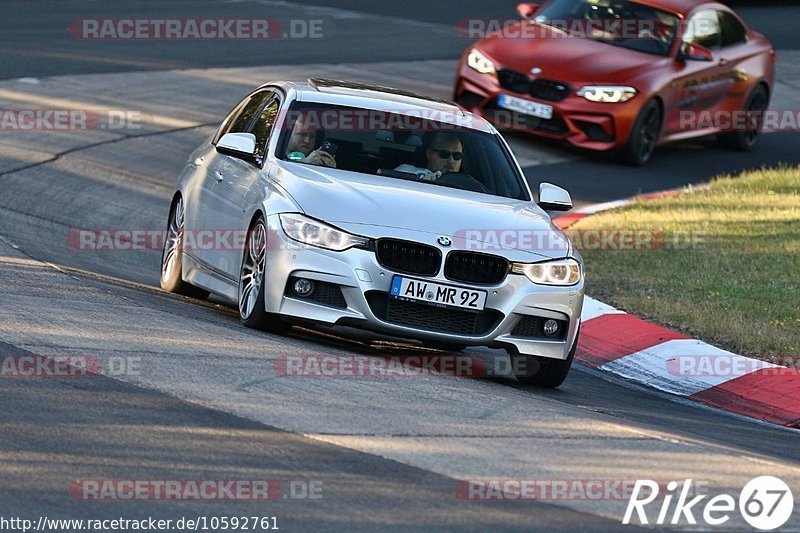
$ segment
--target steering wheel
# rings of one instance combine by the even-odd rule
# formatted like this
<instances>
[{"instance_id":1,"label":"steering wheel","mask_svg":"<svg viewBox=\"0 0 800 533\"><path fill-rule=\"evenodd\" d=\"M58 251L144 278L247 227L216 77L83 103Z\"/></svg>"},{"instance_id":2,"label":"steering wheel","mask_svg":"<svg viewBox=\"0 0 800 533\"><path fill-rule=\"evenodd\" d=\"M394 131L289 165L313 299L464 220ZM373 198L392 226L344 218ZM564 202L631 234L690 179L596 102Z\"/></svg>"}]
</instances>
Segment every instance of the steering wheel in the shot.
<instances>
[{"instance_id":1,"label":"steering wheel","mask_svg":"<svg viewBox=\"0 0 800 533\"><path fill-rule=\"evenodd\" d=\"M437 184L459 189L467 190L489 194L492 192L484 185L469 174L457 172L443 174L434 182Z\"/></svg>"}]
</instances>

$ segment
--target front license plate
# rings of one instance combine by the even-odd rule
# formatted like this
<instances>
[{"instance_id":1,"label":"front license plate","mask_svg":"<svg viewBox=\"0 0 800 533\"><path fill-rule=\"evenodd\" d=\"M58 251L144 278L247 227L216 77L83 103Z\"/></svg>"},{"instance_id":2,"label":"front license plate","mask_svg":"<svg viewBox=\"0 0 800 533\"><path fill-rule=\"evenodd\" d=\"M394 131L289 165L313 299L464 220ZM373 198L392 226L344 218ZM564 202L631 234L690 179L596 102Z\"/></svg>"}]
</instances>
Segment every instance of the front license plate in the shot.
<instances>
[{"instance_id":1,"label":"front license plate","mask_svg":"<svg viewBox=\"0 0 800 533\"><path fill-rule=\"evenodd\" d=\"M503 108L546 119L551 119L553 115L553 108L552 106L524 99L513 97L505 94L501 94L498 99L498 106Z\"/></svg>"},{"instance_id":2,"label":"front license plate","mask_svg":"<svg viewBox=\"0 0 800 533\"><path fill-rule=\"evenodd\" d=\"M406 300L423 302L434 305L461 308L479 311L484 309L487 295L486 291L476 290L424 281L400 276L394 276L389 296Z\"/></svg>"}]
</instances>

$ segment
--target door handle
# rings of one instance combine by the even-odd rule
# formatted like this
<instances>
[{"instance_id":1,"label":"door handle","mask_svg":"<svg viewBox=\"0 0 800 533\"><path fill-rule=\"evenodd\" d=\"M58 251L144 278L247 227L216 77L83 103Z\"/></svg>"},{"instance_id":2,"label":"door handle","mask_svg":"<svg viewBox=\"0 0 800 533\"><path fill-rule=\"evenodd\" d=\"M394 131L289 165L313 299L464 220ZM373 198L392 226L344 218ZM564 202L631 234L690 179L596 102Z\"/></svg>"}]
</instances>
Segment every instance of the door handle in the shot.
<instances>
[{"instance_id":1,"label":"door handle","mask_svg":"<svg viewBox=\"0 0 800 533\"><path fill-rule=\"evenodd\" d=\"M724 65L728 64L729 61L727 59L723 58L722 57L719 61L719 65L723 66Z\"/></svg>"},{"instance_id":2,"label":"door handle","mask_svg":"<svg viewBox=\"0 0 800 533\"><path fill-rule=\"evenodd\" d=\"M219 182L223 181L224 178L221 172L217 171L216 173L215 171L215 175L217 182Z\"/></svg>"},{"instance_id":3,"label":"door handle","mask_svg":"<svg viewBox=\"0 0 800 533\"><path fill-rule=\"evenodd\" d=\"M204 161L204 157L199 157L194 160L194 164L197 166L198 166L202 165Z\"/></svg>"}]
</instances>

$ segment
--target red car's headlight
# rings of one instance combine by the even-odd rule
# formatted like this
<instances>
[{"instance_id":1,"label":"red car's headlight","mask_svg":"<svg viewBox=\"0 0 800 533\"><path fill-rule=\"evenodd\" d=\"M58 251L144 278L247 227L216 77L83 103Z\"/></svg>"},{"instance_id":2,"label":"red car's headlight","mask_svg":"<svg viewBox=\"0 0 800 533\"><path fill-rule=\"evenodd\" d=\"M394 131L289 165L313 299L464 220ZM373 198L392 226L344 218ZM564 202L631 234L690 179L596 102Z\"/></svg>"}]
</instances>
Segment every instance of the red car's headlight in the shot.
<instances>
[{"instance_id":1,"label":"red car's headlight","mask_svg":"<svg viewBox=\"0 0 800 533\"><path fill-rule=\"evenodd\" d=\"M480 73L485 74L494 73L495 69L493 62L475 48L473 48L467 56L467 65Z\"/></svg>"},{"instance_id":2,"label":"red car's headlight","mask_svg":"<svg viewBox=\"0 0 800 533\"><path fill-rule=\"evenodd\" d=\"M586 86L577 91L577 94L590 101L604 103L618 103L627 101L634 97L638 92L635 88L628 86Z\"/></svg>"}]
</instances>

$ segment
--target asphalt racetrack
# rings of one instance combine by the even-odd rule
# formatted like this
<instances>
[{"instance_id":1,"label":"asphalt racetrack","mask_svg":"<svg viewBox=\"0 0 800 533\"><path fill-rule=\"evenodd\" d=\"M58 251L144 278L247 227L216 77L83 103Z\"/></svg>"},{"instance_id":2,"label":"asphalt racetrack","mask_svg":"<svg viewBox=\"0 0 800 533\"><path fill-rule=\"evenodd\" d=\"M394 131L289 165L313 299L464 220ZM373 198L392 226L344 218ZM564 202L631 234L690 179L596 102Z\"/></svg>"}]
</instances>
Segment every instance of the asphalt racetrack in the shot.
<instances>
[{"instance_id":1,"label":"asphalt racetrack","mask_svg":"<svg viewBox=\"0 0 800 533\"><path fill-rule=\"evenodd\" d=\"M118 252L81 250L70 237L78 229L121 228L162 229L175 181L189 153L210 134L229 109L254 87L272 79L303 79L315 74L391 85L449 97L457 58L467 45L452 29L461 17L514 17L514 2L351 2L347 4L246 1L46 2L4 1L4 27L0 35L0 107L134 109L142 118L135 129L70 132L3 132L0 142L0 355L92 356L112 371L96 376L0 380L0 517L87 519L247 516L275 517L283 531L466 530L620 530L627 500L619 497L503 502L465 500L457 480L492 479L619 482L638 479L694 481L713 494L735 494L755 476L774 475L800 490L800 455L796 432L713 410L629 383L576 363L565 385L553 391L521 386L511 376L483 379L438 376L341 379L277 376L274 364L285 356L436 354L418 345L352 330L295 328L287 337L245 329L230 306L169 295L158 289L160 250ZM752 154L730 153L709 140L662 147L642 170L557 145L511 134L510 141L532 185L544 179L568 188L578 206L706 181L716 174L780 163L800 164L796 131L766 134ZM67 29L74 19L115 17L264 17L323 20L331 30L329 38L259 42L96 42L73 39ZM277 480L282 492L269 501L86 501L69 489L78 481L97 480ZM742 8L742 15L774 40L778 52L781 105L798 107L800 86L798 42L786 21L800 22L800 8L785 4ZM499 365L507 355L499 350L468 350ZM800 510L795 510L786 530L800 528ZM747 528L738 516L726 528Z\"/></svg>"}]
</instances>

